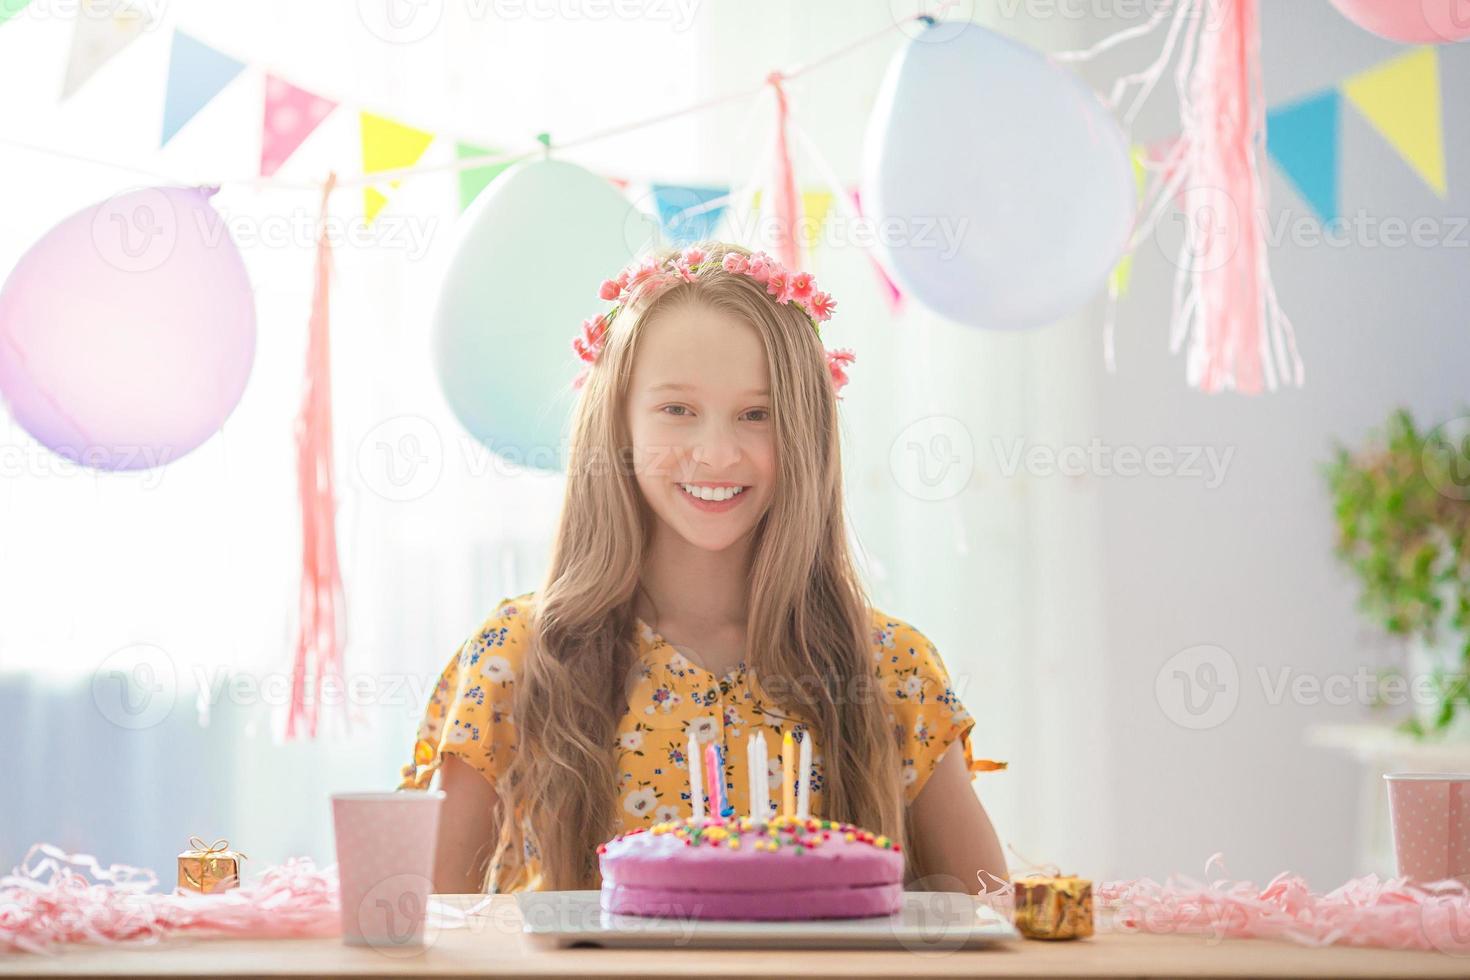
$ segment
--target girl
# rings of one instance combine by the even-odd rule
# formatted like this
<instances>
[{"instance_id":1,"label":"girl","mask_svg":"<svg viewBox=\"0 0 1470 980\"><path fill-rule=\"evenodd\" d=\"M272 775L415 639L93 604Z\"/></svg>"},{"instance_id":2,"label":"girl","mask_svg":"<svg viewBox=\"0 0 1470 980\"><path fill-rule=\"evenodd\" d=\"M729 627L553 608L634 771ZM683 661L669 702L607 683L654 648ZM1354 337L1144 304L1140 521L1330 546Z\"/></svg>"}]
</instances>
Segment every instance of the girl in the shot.
<instances>
[{"instance_id":1,"label":"girl","mask_svg":"<svg viewBox=\"0 0 1470 980\"><path fill-rule=\"evenodd\" d=\"M595 848L619 831L691 815L687 754L690 737L723 745L728 798L737 813L748 813L746 738L759 728L775 746L788 729L813 737L811 814L846 821L904 842L909 886L976 892L983 877L1007 871L996 835L971 785L971 772L995 766L973 758L968 737L974 722L955 694L938 652L918 630L869 606L849 554L844 520L836 394L852 354L824 351L817 329L835 305L805 274L790 273L765 254L714 243L655 254L602 284L602 297L618 305L585 323L573 346L588 366L579 377L564 503L547 575L540 591L506 599L450 660L432 697L401 788L427 788L436 770L445 794L435 867L435 891L451 893L599 887ZM773 809L782 797L779 764L774 759L767 772Z\"/></svg>"}]
</instances>

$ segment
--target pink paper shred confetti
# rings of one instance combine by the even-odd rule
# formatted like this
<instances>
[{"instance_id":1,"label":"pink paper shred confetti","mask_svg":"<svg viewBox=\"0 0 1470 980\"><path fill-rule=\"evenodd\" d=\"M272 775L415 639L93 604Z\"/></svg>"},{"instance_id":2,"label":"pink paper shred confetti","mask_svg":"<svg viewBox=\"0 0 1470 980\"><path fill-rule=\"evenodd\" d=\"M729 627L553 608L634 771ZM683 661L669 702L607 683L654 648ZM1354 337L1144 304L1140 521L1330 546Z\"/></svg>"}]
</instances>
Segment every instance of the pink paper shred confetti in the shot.
<instances>
[{"instance_id":1,"label":"pink paper shred confetti","mask_svg":"<svg viewBox=\"0 0 1470 980\"><path fill-rule=\"evenodd\" d=\"M1201 935L1212 941L1234 938L1270 939L1312 946L1338 945L1433 951L1459 956L1470 956L1470 887L1456 879L1424 884L1401 878L1382 879L1372 874L1352 879L1326 894L1313 892L1302 877L1283 871L1261 889L1252 882L1219 878L1205 883L1183 875L1171 875L1162 882L1147 878L1096 883L1093 888L1096 929L1101 932ZM1012 883L987 881L980 897L1002 914L1010 916L1013 899ZM1224 874L1222 855L1216 853L1205 864L1206 877L1216 868Z\"/></svg>"},{"instance_id":2,"label":"pink paper shred confetti","mask_svg":"<svg viewBox=\"0 0 1470 980\"><path fill-rule=\"evenodd\" d=\"M188 891L154 893L158 876L151 870L119 864L104 866L89 854L70 854L48 843L31 846L20 866L0 879L0 951L43 953L69 943L154 943L176 934L269 938L326 937L340 934L336 868L318 870L309 858L296 858L262 871L256 879L231 890L207 895Z\"/></svg>"}]
</instances>

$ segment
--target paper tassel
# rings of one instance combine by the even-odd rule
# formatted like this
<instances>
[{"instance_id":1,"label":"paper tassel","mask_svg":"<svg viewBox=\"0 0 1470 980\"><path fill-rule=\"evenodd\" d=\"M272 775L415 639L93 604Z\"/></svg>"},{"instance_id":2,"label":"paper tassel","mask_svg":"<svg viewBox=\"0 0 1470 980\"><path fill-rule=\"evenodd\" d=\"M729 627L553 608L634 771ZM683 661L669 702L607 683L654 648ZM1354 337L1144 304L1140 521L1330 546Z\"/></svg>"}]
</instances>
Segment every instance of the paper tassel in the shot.
<instances>
[{"instance_id":1,"label":"paper tassel","mask_svg":"<svg viewBox=\"0 0 1470 980\"><path fill-rule=\"evenodd\" d=\"M770 249L784 266L790 269L803 269L800 235L800 199L797 191L788 138L789 107L780 72L771 72L767 80L774 90L777 102L777 115L773 165L774 169L771 202L775 224L775 238Z\"/></svg>"},{"instance_id":2,"label":"paper tassel","mask_svg":"<svg viewBox=\"0 0 1470 980\"><path fill-rule=\"evenodd\" d=\"M904 296L900 289L892 280L875 255L872 248L867 250L870 264L882 288L883 295L887 303L890 314L896 314L902 309ZM853 188L850 192L853 210L858 220L862 221L861 195L858 188Z\"/></svg>"},{"instance_id":3,"label":"paper tassel","mask_svg":"<svg viewBox=\"0 0 1470 980\"><path fill-rule=\"evenodd\" d=\"M1232 390L1251 396L1281 383L1302 385L1304 373L1290 322L1278 302L1268 265L1266 194L1261 170L1267 157L1266 118L1261 82L1259 0L1183 0L1158 9L1150 22L1058 60L1082 60L1169 22L1163 52L1145 70L1125 77L1114 88L1110 101L1117 107L1130 85L1139 89L1123 116L1130 124L1177 52L1181 132L1164 159L1149 164L1153 171L1131 247L1158 232L1164 213L1172 204L1182 212L1183 240L1177 254L1170 341L1172 351L1185 349L1187 383L1209 393ZM1105 360L1112 369L1112 302L1104 328Z\"/></svg>"},{"instance_id":4,"label":"paper tassel","mask_svg":"<svg viewBox=\"0 0 1470 980\"><path fill-rule=\"evenodd\" d=\"M189 35L176 31L173 36L166 90L163 131L160 145L167 144L172 137L244 69L245 64L206 45Z\"/></svg>"},{"instance_id":5,"label":"paper tassel","mask_svg":"<svg viewBox=\"0 0 1470 980\"><path fill-rule=\"evenodd\" d=\"M142 7L117 0L84 0L74 23L71 45L61 98L69 98L106 63L144 33L153 23L150 13ZM0 0L0 23L6 19L7 4L14 9L14 0Z\"/></svg>"},{"instance_id":6,"label":"paper tassel","mask_svg":"<svg viewBox=\"0 0 1470 980\"><path fill-rule=\"evenodd\" d=\"M329 199L337 178L332 173L323 187L303 398L296 425L298 483L302 520L302 570L299 625L292 674L291 697L284 734L288 740L304 733L313 739L317 733L324 686L336 684L341 691L345 622L345 604L335 533L335 499L333 477L329 302L332 256L327 226Z\"/></svg>"},{"instance_id":7,"label":"paper tassel","mask_svg":"<svg viewBox=\"0 0 1470 980\"><path fill-rule=\"evenodd\" d=\"M261 176L272 176L338 104L295 86L273 75L266 75L265 84L260 171Z\"/></svg>"}]
</instances>

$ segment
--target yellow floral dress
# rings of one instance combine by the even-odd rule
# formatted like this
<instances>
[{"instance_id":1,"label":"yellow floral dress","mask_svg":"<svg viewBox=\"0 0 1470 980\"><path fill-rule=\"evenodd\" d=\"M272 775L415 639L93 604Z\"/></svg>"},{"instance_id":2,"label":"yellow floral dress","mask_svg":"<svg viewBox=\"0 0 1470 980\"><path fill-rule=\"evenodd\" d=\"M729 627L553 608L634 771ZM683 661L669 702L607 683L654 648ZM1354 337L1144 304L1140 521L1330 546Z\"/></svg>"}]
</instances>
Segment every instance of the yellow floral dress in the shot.
<instances>
[{"instance_id":1,"label":"yellow floral dress","mask_svg":"<svg viewBox=\"0 0 1470 980\"><path fill-rule=\"evenodd\" d=\"M629 703L611 748L618 761L619 814L623 831L691 815L687 751L691 735L702 745L718 741L724 751L727 798L737 813L749 813L747 738L760 725L770 750L767 777L773 809L782 799L779 751L783 730L794 726L748 676L743 663L720 678L696 665L639 619L639 652L629 680ZM445 754L454 754L496 784L515 752L516 730L512 714L513 688L525 654L534 592L505 600L448 662L428 703L415 743L413 761L403 768L400 789L427 789ZM871 638L875 674L890 700L892 723L903 732L902 781L906 799L912 802L949 745L960 739L966 766L973 773L1004 765L973 758L969 735L975 722L952 688L950 677L933 643L909 624L873 609ZM523 863L507 875L492 867L491 879L502 892L538 888L538 853L532 829L524 823ZM820 744L813 747L810 812L822 815L823 761Z\"/></svg>"}]
</instances>

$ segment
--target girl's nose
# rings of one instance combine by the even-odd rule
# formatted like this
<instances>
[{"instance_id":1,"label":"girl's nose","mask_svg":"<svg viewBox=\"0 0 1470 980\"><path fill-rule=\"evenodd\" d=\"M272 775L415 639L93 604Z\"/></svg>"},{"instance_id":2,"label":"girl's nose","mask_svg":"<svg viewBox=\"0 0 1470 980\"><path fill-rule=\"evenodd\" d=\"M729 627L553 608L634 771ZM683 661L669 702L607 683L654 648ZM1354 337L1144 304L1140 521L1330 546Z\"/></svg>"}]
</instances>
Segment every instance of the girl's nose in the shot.
<instances>
[{"instance_id":1,"label":"girl's nose","mask_svg":"<svg viewBox=\"0 0 1470 980\"><path fill-rule=\"evenodd\" d=\"M721 427L701 433L696 442L691 455L694 463L703 465L718 472L739 462L741 451L739 444L733 433Z\"/></svg>"}]
</instances>

